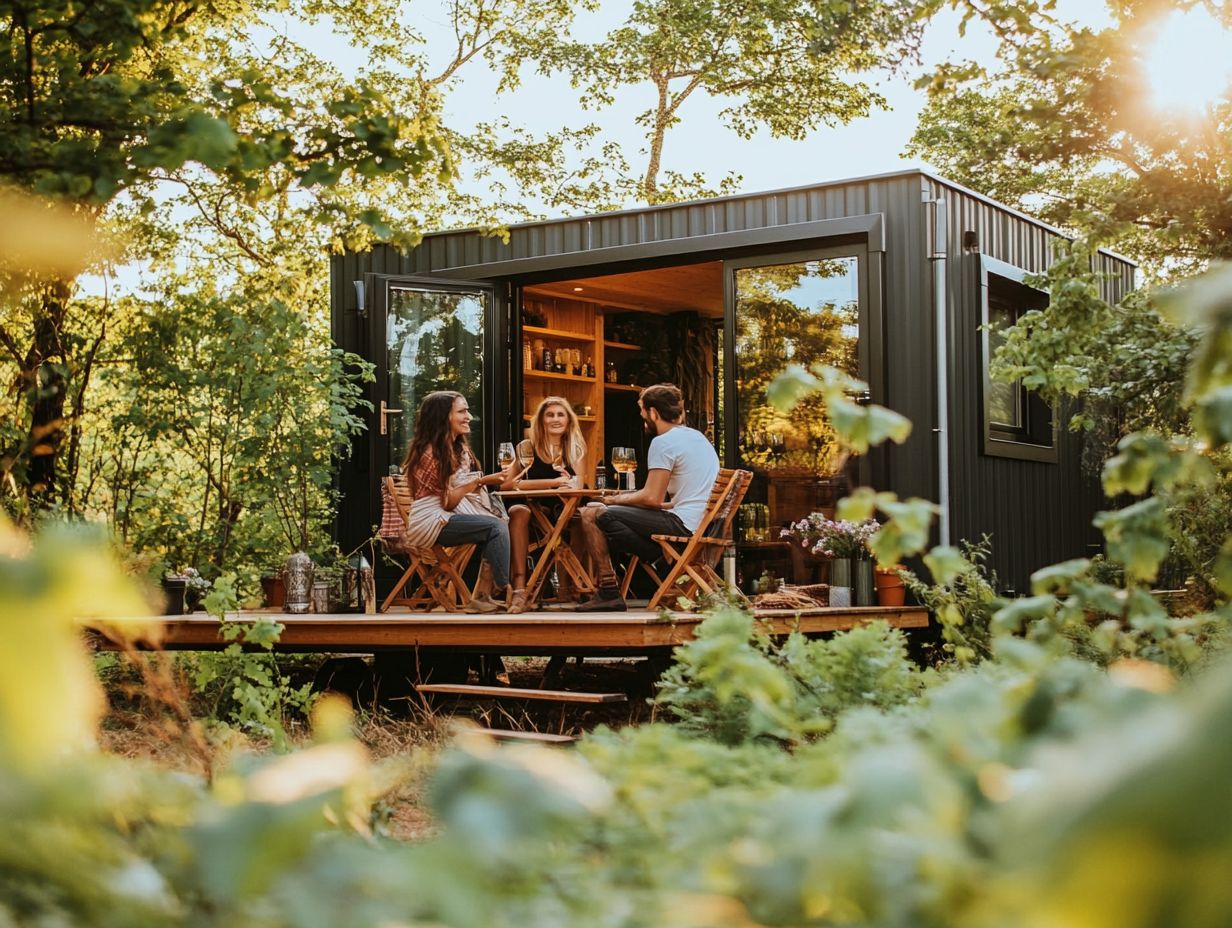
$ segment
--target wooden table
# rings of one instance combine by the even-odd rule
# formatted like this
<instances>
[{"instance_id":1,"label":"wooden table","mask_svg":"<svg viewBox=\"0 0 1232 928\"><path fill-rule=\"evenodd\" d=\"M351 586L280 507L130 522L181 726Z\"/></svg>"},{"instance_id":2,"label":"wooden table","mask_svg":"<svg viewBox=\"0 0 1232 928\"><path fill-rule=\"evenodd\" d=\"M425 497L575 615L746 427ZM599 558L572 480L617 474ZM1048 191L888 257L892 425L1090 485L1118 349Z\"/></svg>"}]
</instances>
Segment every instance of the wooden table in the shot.
<instances>
[{"instance_id":1,"label":"wooden table","mask_svg":"<svg viewBox=\"0 0 1232 928\"><path fill-rule=\"evenodd\" d=\"M553 567L568 574L579 592L589 594L596 591L596 581L567 544L562 544L564 531L583 500L598 500L616 491L591 489L537 489L496 491L506 504L526 503L530 509L532 522L543 532L543 538L529 547L540 552L526 585L528 607L537 604L542 587ZM561 512L554 522L550 516L546 504L556 500L563 502Z\"/></svg>"}]
</instances>

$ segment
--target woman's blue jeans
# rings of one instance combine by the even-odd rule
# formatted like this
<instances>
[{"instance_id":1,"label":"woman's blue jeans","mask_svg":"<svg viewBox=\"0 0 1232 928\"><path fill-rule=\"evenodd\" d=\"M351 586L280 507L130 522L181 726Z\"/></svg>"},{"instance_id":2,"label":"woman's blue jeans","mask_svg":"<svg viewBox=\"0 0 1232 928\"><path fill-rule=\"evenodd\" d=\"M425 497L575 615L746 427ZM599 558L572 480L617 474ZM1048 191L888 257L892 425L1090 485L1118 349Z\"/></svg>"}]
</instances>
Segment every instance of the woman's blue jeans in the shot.
<instances>
[{"instance_id":1,"label":"woman's blue jeans","mask_svg":"<svg viewBox=\"0 0 1232 928\"><path fill-rule=\"evenodd\" d=\"M491 568L494 588L498 590L506 587L509 583L510 541L507 522L494 516L463 514L453 514L442 528L435 543L445 546L454 546L462 544L476 544L480 546L483 559L487 561Z\"/></svg>"}]
</instances>

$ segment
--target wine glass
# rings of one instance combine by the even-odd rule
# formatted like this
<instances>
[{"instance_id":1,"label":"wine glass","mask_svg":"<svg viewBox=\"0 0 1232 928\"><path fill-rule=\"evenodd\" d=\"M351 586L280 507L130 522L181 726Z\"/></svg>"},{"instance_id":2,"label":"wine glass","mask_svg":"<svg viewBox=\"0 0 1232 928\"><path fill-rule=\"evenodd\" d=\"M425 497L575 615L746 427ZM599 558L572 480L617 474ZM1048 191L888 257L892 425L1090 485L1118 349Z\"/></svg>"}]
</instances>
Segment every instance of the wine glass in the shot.
<instances>
[{"instance_id":1,"label":"wine glass","mask_svg":"<svg viewBox=\"0 0 1232 928\"><path fill-rule=\"evenodd\" d=\"M524 471L529 469L533 463L534 459L534 451L528 440L518 444L516 453L518 457L520 466Z\"/></svg>"},{"instance_id":2,"label":"wine glass","mask_svg":"<svg viewBox=\"0 0 1232 928\"><path fill-rule=\"evenodd\" d=\"M612 451L612 466L623 479L620 479L621 489L628 491L635 489L635 478L634 474L637 466L636 449L629 447L614 447Z\"/></svg>"},{"instance_id":3,"label":"wine glass","mask_svg":"<svg viewBox=\"0 0 1232 928\"><path fill-rule=\"evenodd\" d=\"M498 448L497 457L498 463L502 469L512 463L516 458L516 452L513 442L501 442Z\"/></svg>"}]
</instances>

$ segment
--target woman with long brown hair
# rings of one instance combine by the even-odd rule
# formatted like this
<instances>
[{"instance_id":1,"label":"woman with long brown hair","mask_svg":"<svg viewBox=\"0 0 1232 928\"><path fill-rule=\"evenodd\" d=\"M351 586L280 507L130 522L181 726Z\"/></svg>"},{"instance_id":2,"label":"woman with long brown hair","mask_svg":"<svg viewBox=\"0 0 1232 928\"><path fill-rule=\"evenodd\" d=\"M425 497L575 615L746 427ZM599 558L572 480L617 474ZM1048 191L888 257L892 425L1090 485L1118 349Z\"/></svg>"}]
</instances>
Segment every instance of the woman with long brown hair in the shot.
<instances>
[{"instance_id":1,"label":"woman with long brown hair","mask_svg":"<svg viewBox=\"0 0 1232 928\"><path fill-rule=\"evenodd\" d=\"M577 417L568 400L558 396L548 396L540 402L531 419L528 439L521 442L517 450L518 458L523 464L521 475L511 484L519 489L548 489L581 488L580 474L588 450ZM526 604L525 586L529 543L530 512L527 506L519 504L510 507L511 581L513 590L510 613L524 611Z\"/></svg>"},{"instance_id":2,"label":"woman with long brown hair","mask_svg":"<svg viewBox=\"0 0 1232 928\"><path fill-rule=\"evenodd\" d=\"M509 582L510 540L507 522L487 508L483 486L502 485L512 479L512 464L507 471L484 475L469 445L471 415L465 397L453 391L435 391L424 398L417 413L413 435L401 468L408 480L413 500L403 540L409 546L477 544L491 572L492 582L498 601ZM471 600L472 611L493 612L500 608L490 597L476 597Z\"/></svg>"}]
</instances>

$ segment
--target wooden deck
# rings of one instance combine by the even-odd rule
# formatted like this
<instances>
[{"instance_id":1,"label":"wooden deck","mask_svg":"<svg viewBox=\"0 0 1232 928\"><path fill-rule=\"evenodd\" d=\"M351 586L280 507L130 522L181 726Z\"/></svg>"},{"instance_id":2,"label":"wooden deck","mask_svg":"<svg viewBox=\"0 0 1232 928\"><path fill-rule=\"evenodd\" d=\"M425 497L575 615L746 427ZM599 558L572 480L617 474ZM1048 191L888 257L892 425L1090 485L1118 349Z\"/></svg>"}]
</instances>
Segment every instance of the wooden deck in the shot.
<instances>
[{"instance_id":1,"label":"wooden deck","mask_svg":"<svg viewBox=\"0 0 1232 928\"><path fill-rule=\"evenodd\" d=\"M672 613L668 619L660 613L645 610L616 613L537 612L524 615L452 615L417 613L292 615L276 611L248 611L227 615L227 621L250 621L259 617L272 619L285 626L276 650L288 652L331 652L372 653L378 651L444 648L516 655L586 654L641 655L675 647L691 639L702 617L691 613ZM770 635L785 635L796 629L806 634L830 633L879 619L901 628L926 627L930 619L923 607L866 607L862 608L820 608L812 610L769 610L756 613L760 628ZM161 618L160 647L171 650L214 650L227 646L219 637L220 621L205 614ZM155 646L152 639L143 645Z\"/></svg>"}]
</instances>

